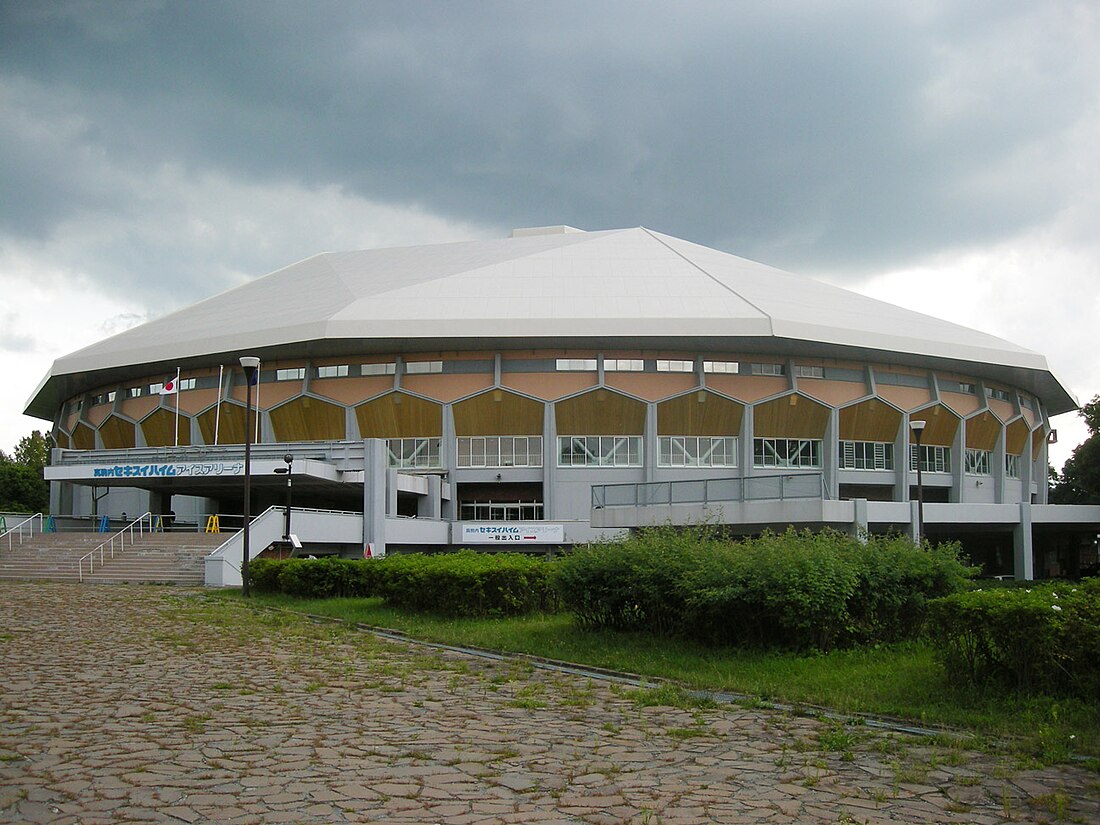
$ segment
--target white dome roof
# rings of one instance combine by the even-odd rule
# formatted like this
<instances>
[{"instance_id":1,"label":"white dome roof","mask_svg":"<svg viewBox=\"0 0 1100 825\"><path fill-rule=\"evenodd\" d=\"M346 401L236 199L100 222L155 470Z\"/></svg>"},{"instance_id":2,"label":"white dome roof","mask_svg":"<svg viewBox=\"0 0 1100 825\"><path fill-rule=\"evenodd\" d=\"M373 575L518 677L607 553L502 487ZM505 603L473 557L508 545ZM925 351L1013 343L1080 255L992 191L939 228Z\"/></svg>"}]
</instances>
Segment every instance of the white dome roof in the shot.
<instances>
[{"instance_id":1,"label":"white dome roof","mask_svg":"<svg viewBox=\"0 0 1100 825\"><path fill-rule=\"evenodd\" d=\"M169 369L231 361L244 351L264 358L311 357L349 353L585 346L767 352L859 359L942 368L993 378L1036 393L1053 414L1076 408L1076 402L1050 372L1044 357L1005 340L768 266L642 228L589 232L556 229L499 240L321 254L58 359L28 404L27 413L51 419L61 398L129 376L155 374Z\"/></svg>"}]
</instances>

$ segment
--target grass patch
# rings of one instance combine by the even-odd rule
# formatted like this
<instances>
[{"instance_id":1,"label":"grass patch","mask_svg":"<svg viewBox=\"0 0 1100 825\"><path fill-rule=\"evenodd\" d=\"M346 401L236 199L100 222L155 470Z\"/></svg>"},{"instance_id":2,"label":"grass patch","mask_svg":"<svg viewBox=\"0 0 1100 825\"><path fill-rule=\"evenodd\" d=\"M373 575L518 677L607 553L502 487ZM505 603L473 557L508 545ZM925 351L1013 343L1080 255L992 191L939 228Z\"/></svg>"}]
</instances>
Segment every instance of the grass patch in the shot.
<instances>
[{"instance_id":1,"label":"grass patch","mask_svg":"<svg viewBox=\"0 0 1100 825\"><path fill-rule=\"evenodd\" d=\"M420 639L534 655L671 680L689 689L748 694L750 707L761 699L799 706L823 706L845 714L865 713L891 717L925 726L964 728L988 739L1015 740L1020 751L1039 761L1051 762L1082 755L1100 757L1100 705L1076 700L989 694L948 686L928 644L909 642L807 655L712 648L686 641L640 633L578 630L569 614L537 614L507 618L450 618L403 612L383 605L379 598L307 600L279 595L253 594L253 603L398 630ZM698 701L677 687L658 687L650 697L643 691L633 691L632 701L698 708ZM219 600L239 600L237 591L221 591L207 596L214 611Z\"/></svg>"}]
</instances>

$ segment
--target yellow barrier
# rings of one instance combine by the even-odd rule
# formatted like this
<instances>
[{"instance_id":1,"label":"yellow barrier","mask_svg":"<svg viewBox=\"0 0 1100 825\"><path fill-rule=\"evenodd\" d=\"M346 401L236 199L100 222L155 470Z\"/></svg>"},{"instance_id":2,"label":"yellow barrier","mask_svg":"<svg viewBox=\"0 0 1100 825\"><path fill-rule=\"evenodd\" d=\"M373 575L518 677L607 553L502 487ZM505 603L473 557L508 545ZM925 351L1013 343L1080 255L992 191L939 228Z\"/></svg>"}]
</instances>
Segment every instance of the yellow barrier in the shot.
<instances>
[{"instance_id":1,"label":"yellow barrier","mask_svg":"<svg viewBox=\"0 0 1100 825\"><path fill-rule=\"evenodd\" d=\"M220 533L219 515L214 514L209 516L206 524L205 531L207 533Z\"/></svg>"}]
</instances>

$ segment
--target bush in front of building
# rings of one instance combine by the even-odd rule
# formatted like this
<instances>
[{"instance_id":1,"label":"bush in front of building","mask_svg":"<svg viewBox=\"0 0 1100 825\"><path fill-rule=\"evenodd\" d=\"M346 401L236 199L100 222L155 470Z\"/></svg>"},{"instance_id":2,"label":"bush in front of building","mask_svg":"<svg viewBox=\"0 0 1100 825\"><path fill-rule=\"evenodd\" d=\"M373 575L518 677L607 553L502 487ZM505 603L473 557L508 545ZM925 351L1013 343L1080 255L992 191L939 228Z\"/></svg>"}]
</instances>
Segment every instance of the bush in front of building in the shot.
<instances>
[{"instance_id":1,"label":"bush in front of building","mask_svg":"<svg viewBox=\"0 0 1100 825\"><path fill-rule=\"evenodd\" d=\"M928 600L966 588L971 570L961 562L956 544L928 550L899 537L870 537L865 543L835 531L770 533L746 541L723 540L715 528L705 525L687 529L661 527L644 530L622 541L596 543L579 548L561 562L554 576L564 603L583 627L649 631L667 635L681 635L711 644L826 651L834 647L910 638L920 633Z\"/></svg>"},{"instance_id":2,"label":"bush in front of building","mask_svg":"<svg viewBox=\"0 0 1100 825\"><path fill-rule=\"evenodd\" d=\"M315 559L294 558L282 560L268 559L257 559L250 564L250 584L258 593L282 593L303 598L365 597L377 594L378 576L365 560L345 559L333 556Z\"/></svg>"},{"instance_id":3,"label":"bush in front of building","mask_svg":"<svg viewBox=\"0 0 1100 825\"><path fill-rule=\"evenodd\" d=\"M981 589L936 600L929 604L929 636L952 683L973 688L1007 690L1030 694L1073 695L1092 700L1100 694L1100 579L1087 579L1076 586L1065 582L1036 584L1032 587Z\"/></svg>"},{"instance_id":4,"label":"bush in front of building","mask_svg":"<svg viewBox=\"0 0 1100 825\"><path fill-rule=\"evenodd\" d=\"M403 554L368 560L335 558L274 560L258 559L250 565L250 582L257 592L281 593L304 598L356 597L381 596L390 606L451 616L503 616L558 609L557 594L550 582L550 562L520 554L490 554L463 551L449 554Z\"/></svg>"},{"instance_id":5,"label":"bush in front of building","mask_svg":"<svg viewBox=\"0 0 1100 825\"><path fill-rule=\"evenodd\" d=\"M504 616L558 609L557 595L551 583L550 572L555 563L517 553L489 554L467 550L454 553L433 555L415 554L389 556L375 563L379 570L378 594L390 605L406 609L455 616Z\"/></svg>"}]
</instances>

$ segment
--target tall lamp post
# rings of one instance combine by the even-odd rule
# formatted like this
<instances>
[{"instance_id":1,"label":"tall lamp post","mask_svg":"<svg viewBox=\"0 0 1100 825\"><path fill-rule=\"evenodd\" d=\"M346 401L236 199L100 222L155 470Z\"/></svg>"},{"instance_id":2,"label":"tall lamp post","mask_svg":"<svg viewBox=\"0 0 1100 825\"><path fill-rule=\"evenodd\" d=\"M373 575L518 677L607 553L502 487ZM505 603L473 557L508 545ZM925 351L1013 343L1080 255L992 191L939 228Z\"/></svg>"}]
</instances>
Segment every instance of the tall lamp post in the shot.
<instances>
[{"instance_id":1,"label":"tall lamp post","mask_svg":"<svg viewBox=\"0 0 1100 825\"><path fill-rule=\"evenodd\" d=\"M242 583L242 594L245 598L250 596L249 579L250 531L251 445L252 435L252 394L251 389L256 380L260 362L258 357L243 356L239 359L246 378L246 401L244 481L243 518L243 553L241 569Z\"/></svg>"},{"instance_id":2,"label":"tall lamp post","mask_svg":"<svg viewBox=\"0 0 1100 825\"><path fill-rule=\"evenodd\" d=\"M277 474L285 474L287 479L284 530L283 540L289 543L291 532L292 480L291 476L293 459L293 455L288 453L283 459L287 466L284 468L277 468L273 471Z\"/></svg>"},{"instance_id":3,"label":"tall lamp post","mask_svg":"<svg viewBox=\"0 0 1100 825\"><path fill-rule=\"evenodd\" d=\"M923 544L925 536L923 490L922 471L923 457L921 447L922 435L927 422L919 419L912 419L909 423L917 448L917 458L916 462L917 478L918 518L918 545Z\"/></svg>"}]
</instances>

